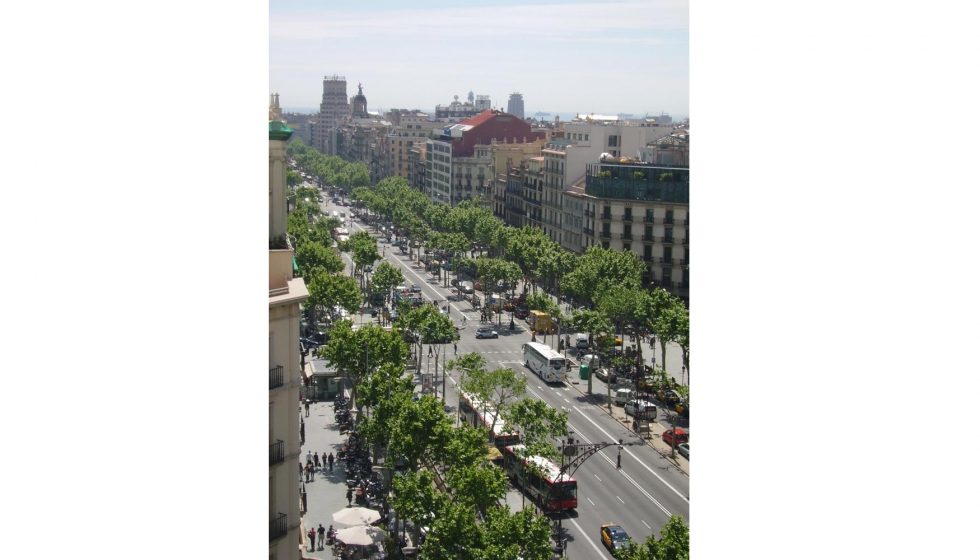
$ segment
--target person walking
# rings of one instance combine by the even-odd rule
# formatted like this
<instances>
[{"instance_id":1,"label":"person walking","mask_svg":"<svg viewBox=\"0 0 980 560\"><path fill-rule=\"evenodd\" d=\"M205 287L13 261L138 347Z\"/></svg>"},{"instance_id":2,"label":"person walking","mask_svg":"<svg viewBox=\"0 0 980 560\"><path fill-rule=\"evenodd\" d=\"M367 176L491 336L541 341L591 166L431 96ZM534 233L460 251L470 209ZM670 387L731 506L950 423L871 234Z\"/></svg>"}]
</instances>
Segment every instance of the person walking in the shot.
<instances>
[{"instance_id":1,"label":"person walking","mask_svg":"<svg viewBox=\"0 0 980 560\"><path fill-rule=\"evenodd\" d=\"M305 416L308 417L310 416L309 411L309 409L310 403L308 399L305 402Z\"/></svg>"},{"instance_id":2,"label":"person walking","mask_svg":"<svg viewBox=\"0 0 980 560\"><path fill-rule=\"evenodd\" d=\"M348 506L350 507L352 502L353 494L353 490L349 487L346 494L346 497L348 501Z\"/></svg>"},{"instance_id":3,"label":"person walking","mask_svg":"<svg viewBox=\"0 0 980 560\"><path fill-rule=\"evenodd\" d=\"M455 342L453 343L454 347L454 355L456 355L458 354L458 350L457 343Z\"/></svg>"},{"instance_id":4,"label":"person walking","mask_svg":"<svg viewBox=\"0 0 980 560\"><path fill-rule=\"evenodd\" d=\"M327 465L327 455L324 451L324 453L322 453L322 463L325 468Z\"/></svg>"},{"instance_id":5,"label":"person walking","mask_svg":"<svg viewBox=\"0 0 980 560\"><path fill-rule=\"evenodd\" d=\"M318 540L318 548L322 551L324 545L326 529L320 523L317 530Z\"/></svg>"},{"instance_id":6,"label":"person walking","mask_svg":"<svg viewBox=\"0 0 980 560\"><path fill-rule=\"evenodd\" d=\"M313 457L312 452L308 450L308 452L306 458L306 462L308 465L313 463Z\"/></svg>"},{"instance_id":7,"label":"person walking","mask_svg":"<svg viewBox=\"0 0 980 560\"><path fill-rule=\"evenodd\" d=\"M310 551L315 551L316 537L316 530L312 528L309 531L308 536L307 534L310 544Z\"/></svg>"},{"instance_id":8,"label":"person walking","mask_svg":"<svg viewBox=\"0 0 980 560\"><path fill-rule=\"evenodd\" d=\"M331 452L327 459L328 461L329 466L329 470L332 472L333 471L334 457L332 453L333 452Z\"/></svg>"},{"instance_id":9,"label":"person walking","mask_svg":"<svg viewBox=\"0 0 980 560\"><path fill-rule=\"evenodd\" d=\"M314 453L313 455L314 465L316 469L320 469L320 459L318 454Z\"/></svg>"}]
</instances>

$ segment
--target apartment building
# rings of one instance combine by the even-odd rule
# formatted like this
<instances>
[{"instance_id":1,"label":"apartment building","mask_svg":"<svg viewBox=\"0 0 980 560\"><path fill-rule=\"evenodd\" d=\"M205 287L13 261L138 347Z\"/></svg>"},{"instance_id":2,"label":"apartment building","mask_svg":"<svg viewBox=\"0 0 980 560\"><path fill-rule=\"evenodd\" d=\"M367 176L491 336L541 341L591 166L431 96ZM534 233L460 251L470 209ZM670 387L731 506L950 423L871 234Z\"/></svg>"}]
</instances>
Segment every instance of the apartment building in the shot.
<instances>
[{"instance_id":1,"label":"apartment building","mask_svg":"<svg viewBox=\"0 0 980 560\"><path fill-rule=\"evenodd\" d=\"M502 141L492 140L490 144L479 144L474 147L476 156L489 162L481 187L480 198L483 207L493 210L494 214L502 218L504 217L504 211L506 176L507 170L530 157L540 156L541 149L546 142L545 138L539 137L530 142L519 142L511 143L506 138Z\"/></svg>"},{"instance_id":2,"label":"apartment building","mask_svg":"<svg viewBox=\"0 0 980 560\"><path fill-rule=\"evenodd\" d=\"M286 144L293 131L281 121L269 120L269 416L269 556L270 560L299 560L302 525L299 488L297 482L297 467L301 447L298 407L302 377L299 350L299 333L300 304L309 297L303 278L293 278L293 251L286 233L287 197L286 174L287 167Z\"/></svg>"},{"instance_id":3,"label":"apartment building","mask_svg":"<svg viewBox=\"0 0 980 560\"><path fill-rule=\"evenodd\" d=\"M386 113L384 119L392 124L388 140L387 165L392 175L404 178L411 183L411 177L415 170L417 159L412 159L411 149L419 144L424 145L435 126L441 128L443 124L430 122L427 114L417 110L412 111L396 109Z\"/></svg>"},{"instance_id":4,"label":"apartment building","mask_svg":"<svg viewBox=\"0 0 980 560\"><path fill-rule=\"evenodd\" d=\"M497 142L526 143L545 138L546 134L532 132L529 125L515 116L495 110L488 110L475 117L433 131L434 138L426 142L426 166L425 191L432 201L454 206L463 200L479 200L489 209L491 201L490 182L494 175L491 171L490 149L482 148L477 154L476 145L485 146Z\"/></svg>"},{"instance_id":5,"label":"apartment building","mask_svg":"<svg viewBox=\"0 0 980 560\"><path fill-rule=\"evenodd\" d=\"M568 222L564 233L573 237L572 217L581 216L581 244L577 252L582 253L594 245L636 253L646 266L643 282L663 287L675 295L687 300L689 284L689 168L632 162L624 163L610 161L588 164L585 177L565 191L564 204Z\"/></svg>"}]
</instances>

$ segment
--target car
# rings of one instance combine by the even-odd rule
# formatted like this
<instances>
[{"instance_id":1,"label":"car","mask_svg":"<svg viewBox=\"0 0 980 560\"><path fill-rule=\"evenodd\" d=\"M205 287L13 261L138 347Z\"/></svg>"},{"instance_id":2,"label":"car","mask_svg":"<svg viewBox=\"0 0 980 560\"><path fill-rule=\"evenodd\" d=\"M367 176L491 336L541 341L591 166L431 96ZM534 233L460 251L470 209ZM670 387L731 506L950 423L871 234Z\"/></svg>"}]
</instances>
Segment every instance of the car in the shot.
<instances>
[{"instance_id":1,"label":"car","mask_svg":"<svg viewBox=\"0 0 980 560\"><path fill-rule=\"evenodd\" d=\"M595 373L596 377L604 382L609 383L614 383L617 381L617 377L615 373L611 372L605 368L598 368Z\"/></svg>"},{"instance_id":2,"label":"car","mask_svg":"<svg viewBox=\"0 0 980 560\"><path fill-rule=\"evenodd\" d=\"M529 309L526 307L518 307L515 312L515 317L519 319L526 319L529 314Z\"/></svg>"},{"instance_id":3,"label":"car","mask_svg":"<svg viewBox=\"0 0 980 560\"><path fill-rule=\"evenodd\" d=\"M677 446L677 452L687 459L689 460L689 443L682 443Z\"/></svg>"},{"instance_id":4,"label":"car","mask_svg":"<svg viewBox=\"0 0 980 560\"><path fill-rule=\"evenodd\" d=\"M687 418L689 417L689 405L686 401L682 401L676 402L675 409L680 416Z\"/></svg>"},{"instance_id":5,"label":"car","mask_svg":"<svg viewBox=\"0 0 980 560\"><path fill-rule=\"evenodd\" d=\"M673 405L682 400L680 394L673 390L661 390L657 392L657 399L669 406Z\"/></svg>"},{"instance_id":6,"label":"car","mask_svg":"<svg viewBox=\"0 0 980 560\"><path fill-rule=\"evenodd\" d=\"M600 533L602 544L611 551L619 550L627 547L631 539L627 533L619 525L613 524L603 524Z\"/></svg>"},{"instance_id":7,"label":"car","mask_svg":"<svg viewBox=\"0 0 980 560\"><path fill-rule=\"evenodd\" d=\"M471 282L466 281L464 282L460 282L460 288L462 292L466 294L470 294L474 293L474 288Z\"/></svg>"},{"instance_id":8,"label":"car","mask_svg":"<svg viewBox=\"0 0 980 560\"><path fill-rule=\"evenodd\" d=\"M414 293L420 293L422 290L421 286L417 284L413 284L410 290Z\"/></svg>"},{"instance_id":9,"label":"car","mask_svg":"<svg viewBox=\"0 0 980 560\"><path fill-rule=\"evenodd\" d=\"M636 415L638 413L648 419L656 419L657 408L654 404L644 400L637 399L635 400L631 400L625 404L624 408L626 415Z\"/></svg>"},{"instance_id":10,"label":"car","mask_svg":"<svg viewBox=\"0 0 980 560\"><path fill-rule=\"evenodd\" d=\"M676 441L678 444L683 443L688 443L689 440L688 435L682 428L676 428ZM668 444L673 445L675 429L669 429L663 432L662 437L663 441Z\"/></svg>"},{"instance_id":11,"label":"car","mask_svg":"<svg viewBox=\"0 0 980 560\"><path fill-rule=\"evenodd\" d=\"M497 331L489 327L481 327L476 330L475 336L477 339L486 338L492 338L496 339L499 335Z\"/></svg>"}]
</instances>

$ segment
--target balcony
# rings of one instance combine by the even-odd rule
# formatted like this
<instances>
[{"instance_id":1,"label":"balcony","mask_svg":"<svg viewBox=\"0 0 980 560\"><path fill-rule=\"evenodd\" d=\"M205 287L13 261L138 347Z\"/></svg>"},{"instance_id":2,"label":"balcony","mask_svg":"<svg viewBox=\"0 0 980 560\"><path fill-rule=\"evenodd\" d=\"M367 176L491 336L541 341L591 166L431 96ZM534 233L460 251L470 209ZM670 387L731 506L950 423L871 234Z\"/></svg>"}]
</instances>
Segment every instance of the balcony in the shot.
<instances>
[{"instance_id":1,"label":"balcony","mask_svg":"<svg viewBox=\"0 0 980 560\"><path fill-rule=\"evenodd\" d=\"M644 234L642 238L642 241L649 243L654 243L656 240L655 236L651 234Z\"/></svg>"},{"instance_id":2,"label":"balcony","mask_svg":"<svg viewBox=\"0 0 980 560\"><path fill-rule=\"evenodd\" d=\"M643 223L646 224L654 224L654 220L653 216L645 215L643 218Z\"/></svg>"},{"instance_id":3,"label":"balcony","mask_svg":"<svg viewBox=\"0 0 980 560\"><path fill-rule=\"evenodd\" d=\"M666 217L665 219L664 217L663 223L666 225L673 225L674 222L673 217Z\"/></svg>"},{"instance_id":4,"label":"balcony","mask_svg":"<svg viewBox=\"0 0 980 560\"><path fill-rule=\"evenodd\" d=\"M672 281L668 280L663 280L658 283L663 287L669 289L674 287L674 283Z\"/></svg>"},{"instance_id":5,"label":"balcony","mask_svg":"<svg viewBox=\"0 0 980 560\"><path fill-rule=\"evenodd\" d=\"M685 237L684 239L683 237L683 245L689 245L689 238Z\"/></svg>"},{"instance_id":6,"label":"balcony","mask_svg":"<svg viewBox=\"0 0 980 560\"><path fill-rule=\"evenodd\" d=\"M587 228L583 228L583 234L589 236L594 236L595 234L595 230L593 229Z\"/></svg>"},{"instance_id":7,"label":"balcony","mask_svg":"<svg viewBox=\"0 0 980 560\"><path fill-rule=\"evenodd\" d=\"M673 237L669 237L663 236L660 239L662 244L672 244L675 242L674 241Z\"/></svg>"},{"instance_id":8,"label":"balcony","mask_svg":"<svg viewBox=\"0 0 980 560\"><path fill-rule=\"evenodd\" d=\"M621 216L621 221L624 222L632 222L633 218L631 214L625 214Z\"/></svg>"},{"instance_id":9,"label":"balcony","mask_svg":"<svg viewBox=\"0 0 980 560\"><path fill-rule=\"evenodd\" d=\"M269 465L272 466L284 462L284 440L277 440L276 443L270 444L270 455L269 457L270 461Z\"/></svg>"},{"instance_id":10,"label":"balcony","mask_svg":"<svg viewBox=\"0 0 980 560\"><path fill-rule=\"evenodd\" d=\"M675 264L675 260L671 258L667 258L661 257L659 259L659 263L662 264L672 265Z\"/></svg>"},{"instance_id":11,"label":"balcony","mask_svg":"<svg viewBox=\"0 0 980 560\"><path fill-rule=\"evenodd\" d=\"M468 179L472 178L473 177L472 173L464 173L463 176Z\"/></svg>"},{"instance_id":12,"label":"balcony","mask_svg":"<svg viewBox=\"0 0 980 560\"><path fill-rule=\"evenodd\" d=\"M587 176L585 191L587 195L603 199L634 200L656 202L667 202L689 204L689 181L654 181L612 178L601 178L594 176Z\"/></svg>"},{"instance_id":13,"label":"balcony","mask_svg":"<svg viewBox=\"0 0 980 560\"><path fill-rule=\"evenodd\" d=\"M269 389L272 390L277 388L283 386L284 382L284 371L283 366L277 366L270 369Z\"/></svg>"},{"instance_id":14,"label":"balcony","mask_svg":"<svg viewBox=\"0 0 980 560\"><path fill-rule=\"evenodd\" d=\"M621 239L624 240L631 240L633 239L633 235L630 233L625 233L621 234Z\"/></svg>"},{"instance_id":15,"label":"balcony","mask_svg":"<svg viewBox=\"0 0 980 560\"><path fill-rule=\"evenodd\" d=\"M270 520L270 543L284 536L288 533L287 518L286 514L280 513Z\"/></svg>"},{"instance_id":16,"label":"balcony","mask_svg":"<svg viewBox=\"0 0 980 560\"><path fill-rule=\"evenodd\" d=\"M610 213L603 213L600 215L600 219L606 221L611 221L611 217L612 218Z\"/></svg>"},{"instance_id":17,"label":"balcony","mask_svg":"<svg viewBox=\"0 0 980 560\"><path fill-rule=\"evenodd\" d=\"M689 266L690 262L689 263L689 258L685 258L680 261L681 266L682 265L685 266Z\"/></svg>"},{"instance_id":18,"label":"balcony","mask_svg":"<svg viewBox=\"0 0 980 560\"><path fill-rule=\"evenodd\" d=\"M684 220L684 225L687 226L689 225L689 217L686 217Z\"/></svg>"},{"instance_id":19,"label":"balcony","mask_svg":"<svg viewBox=\"0 0 980 560\"><path fill-rule=\"evenodd\" d=\"M611 233L608 231L602 231L599 233L599 237L603 239L611 239Z\"/></svg>"},{"instance_id":20,"label":"balcony","mask_svg":"<svg viewBox=\"0 0 980 560\"><path fill-rule=\"evenodd\" d=\"M653 256L644 254L642 257L642 261L650 263L655 262Z\"/></svg>"},{"instance_id":21,"label":"balcony","mask_svg":"<svg viewBox=\"0 0 980 560\"><path fill-rule=\"evenodd\" d=\"M585 213L585 217L590 218L595 218L595 212L591 210L586 210Z\"/></svg>"}]
</instances>

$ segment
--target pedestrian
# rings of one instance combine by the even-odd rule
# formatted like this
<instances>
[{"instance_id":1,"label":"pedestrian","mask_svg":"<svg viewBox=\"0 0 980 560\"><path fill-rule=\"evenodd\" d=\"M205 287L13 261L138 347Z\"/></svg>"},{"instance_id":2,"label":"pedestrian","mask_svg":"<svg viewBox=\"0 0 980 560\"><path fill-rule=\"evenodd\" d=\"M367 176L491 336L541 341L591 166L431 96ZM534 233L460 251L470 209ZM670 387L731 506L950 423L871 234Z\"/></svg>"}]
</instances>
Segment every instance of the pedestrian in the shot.
<instances>
[{"instance_id":1,"label":"pedestrian","mask_svg":"<svg viewBox=\"0 0 980 560\"><path fill-rule=\"evenodd\" d=\"M316 534L316 530L312 528L311 528L308 534L308 536L310 543L310 551L315 551Z\"/></svg>"},{"instance_id":2,"label":"pedestrian","mask_svg":"<svg viewBox=\"0 0 980 560\"><path fill-rule=\"evenodd\" d=\"M322 453L322 462L323 466L327 466L327 455L326 453Z\"/></svg>"},{"instance_id":3,"label":"pedestrian","mask_svg":"<svg viewBox=\"0 0 980 560\"><path fill-rule=\"evenodd\" d=\"M346 495L348 502L349 508L351 505L352 500L353 496L353 490L350 488L348 488Z\"/></svg>"},{"instance_id":4,"label":"pedestrian","mask_svg":"<svg viewBox=\"0 0 980 560\"><path fill-rule=\"evenodd\" d=\"M458 349L457 344L458 343L454 342L454 355L458 354Z\"/></svg>"},{"instance_id":5,"label":"pedestrian","mask_svg":"<svg viewBox=\"0 0 980 560\"><path fill-rule=\"evenodd\" d=\"M299 466L299 473L302 477L303 476L304 472L303 464L300 461Z\"/></svg>"},{"instance_id":6,"label":"pedestrian","mask_svg":"<svg viewBox=\"0 0 980 560\"><path fill-rule=\"evenodd\" d=\"M315 468L318 469L320 468L320 459L318 454L314 453L313 456Z\"/></svg>"},{"instance_id":7,"label":"pedestrian","mask_svg":"<svg viewBox=\"0 0 980 560\"><path fill-rule=\"evenodd\" d=\"M308 398L305 402L305 416L308 417L310 416L309 411L309 406L310 404Z\"/></svg>"},{"instance_id":8,"label":"pedestrian","mask_svg":"<svg viewBox=\"0 0 980 560\"><path fill-rule=\"evenodd\" d=\"M318 541L319 549L323 549L325 539L325 535L326 531L320 523L317 531L318 537Z\"/></svg>"},{"instance_id":9,"label":"pedestrian","mask_svg":"<svg viewBox=\"0 0 980 560\"><path fill-rule=\"evenodd\" d=\"M312 463L313 461L313 457L312 452L308 450L308 452L306 458L306 462L308 465Z\"/></svg>"},{"instance_id":10,"label":"pedestrian","mask_svg":"<svg viewBox=\"0 0 980 560\"><path fill-rule=\"evenodd\" d=\"M332 545L333 544L336 537L336 531L333 526L331 524L327 531L327 534L328 544Z\"/></svg>"},{"instance_id":11,"label":"pedestrian","mask_svg":"<svg viewBox=\"0 0 980 560\"><path fill-rule=\"evenodd\" d=\"M331 452L327 459L328 461L330 471L332 472L333 469L334 459L332 452Z\"/></svg>"}]
</instances>

